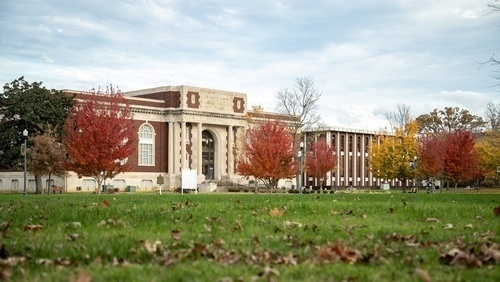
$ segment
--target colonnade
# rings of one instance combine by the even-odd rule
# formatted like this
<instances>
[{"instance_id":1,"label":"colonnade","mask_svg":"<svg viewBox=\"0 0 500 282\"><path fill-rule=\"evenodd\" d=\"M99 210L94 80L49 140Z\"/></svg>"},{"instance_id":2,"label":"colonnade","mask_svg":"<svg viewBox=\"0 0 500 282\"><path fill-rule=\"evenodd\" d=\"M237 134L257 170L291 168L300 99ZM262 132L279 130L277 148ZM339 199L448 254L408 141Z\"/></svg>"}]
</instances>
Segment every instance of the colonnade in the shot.
<instances>
[{"instance_id":1,"label":"colonnade","mask_svg":"<svg viewBox=\"0 0 500 282\"><path fill-rule=\"evenodd\" d=\"M202 174L203 168L203 139L202 135L204 130L208 130L213 135L215 144L214 161L214 179L217 180L223 175L227 175L230 180L235 173L234 165L235 161L235 131L240 127L231 125L206 124L199 122L172 121L168 123L168 169L167 173L172 177L179 175L183 169L193 168L197 170L198 175ZM187 145L190 144L193 155L188 155ZM191 125L191 130L188 130L188 124ZM189 139L189 135L192 135L192 140Z\"/></svg>"}]
</instances>

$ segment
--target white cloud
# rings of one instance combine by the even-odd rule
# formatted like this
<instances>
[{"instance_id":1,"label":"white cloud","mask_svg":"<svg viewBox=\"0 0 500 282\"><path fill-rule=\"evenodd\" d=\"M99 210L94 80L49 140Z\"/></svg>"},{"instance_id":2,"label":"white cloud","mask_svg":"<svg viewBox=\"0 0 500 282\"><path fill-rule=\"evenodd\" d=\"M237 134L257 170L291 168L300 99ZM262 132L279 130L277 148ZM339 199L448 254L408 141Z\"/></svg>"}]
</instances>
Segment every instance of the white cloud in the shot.
<instances>
[{"instance_id":1,"label":"white cloud","mask_svg":"<svg viewBox=\"0 0 500 282\"><path fill-rule=\"evenodd\" d=\"M482 114L481 104L489 99L499 103L497 89L487 87L495 83L490 76L492 69L483 67L480 71L478 62L487 60L493 53L498 53L498 15L487 14L489 0L410 1L406 0L352 1L318 1L314 4L289 1L210 1L206 2L149 0L109 3L95 0L55 1L21 1L8 0L0 2L0 31L4 35L0 40L0 81L7 83L23 75L30 81L43 81L48 88L88 89L93 86L115 84L125 91L167 85L186 84L248 93L249 106L261 104L267 110L274 110L276 90L292 85L297 76L310 76L323 94L319 111L328 125L376 130L385 126L384 112L393 110L398 102L410 105L415 116L448 106L465 107L475 114Z\"/></svg>"}]
</instances>

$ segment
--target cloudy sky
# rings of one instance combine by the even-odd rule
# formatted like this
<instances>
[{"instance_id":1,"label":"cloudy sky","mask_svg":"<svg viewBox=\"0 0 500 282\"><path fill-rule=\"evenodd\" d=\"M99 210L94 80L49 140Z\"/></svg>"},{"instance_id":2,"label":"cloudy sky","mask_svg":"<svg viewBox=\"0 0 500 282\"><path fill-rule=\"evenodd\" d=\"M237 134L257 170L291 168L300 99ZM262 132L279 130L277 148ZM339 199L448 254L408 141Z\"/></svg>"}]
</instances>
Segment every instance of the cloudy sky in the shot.
<instances>
[{"instance_id":1,"label":"cloudy sky","mask_svg":"<svg viewBox=\"0 0 500 282\"><path fill-rule=\"evenodd\" d=\"M28 82L41 81L46 88L85 90L94 86L117 85L123 91L170 85L189 85L247 93L249 107L260 104L267 111L275 110L277 90L292 87L297 77L311 77L322 94L319 110L325 123L330 126L377 130L387 125L383 113L395 110L397 103L409 106L414 117L449 105L467 109L472 113L482 116L484 112L483 103L487 101L500 102L500 87L490 87L496 84L494 68L480 65L494 54L500 58L500 13L492 13L487 5L497 3L493 0L331 0L301 1L254 0L250 1L126 0L121 1L81 0L0 0L0 84L9 83L23 75Z\"/></svg>"}]
</instances>

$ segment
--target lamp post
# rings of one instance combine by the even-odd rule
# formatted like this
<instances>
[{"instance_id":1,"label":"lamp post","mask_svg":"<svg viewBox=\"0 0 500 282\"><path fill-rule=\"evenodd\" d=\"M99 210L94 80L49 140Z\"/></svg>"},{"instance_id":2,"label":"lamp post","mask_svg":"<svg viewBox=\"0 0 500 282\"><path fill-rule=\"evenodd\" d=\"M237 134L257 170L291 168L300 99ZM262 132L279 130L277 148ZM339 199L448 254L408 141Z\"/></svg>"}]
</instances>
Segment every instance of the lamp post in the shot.
<instances>
[{"instance_id":1,"label":"lamp post","mask_svg":"<svg viewBox=\"0 0 500 282\"><path fill-rule=\"evenodd\" d=\"M23 130L24 142L24 186L23 195L25 195L28 193L26 192L27 186L27 148L27 144L28 130L26 129Z\"/></svg>"},{"instance_id":2,"label":"lamp post","mask_svg":"<svg viewBox=\"0 0 500 282\"><path fill-rule=\"evenodd\" d=\"M413 166L414 172L414 184L415 188L417 188L416 179L417 162L417 156L414 156L414 168Z\"/></svg>"},{"instance_id":3,"label":"lamp post","mask_svg":"<svg viewBox=\"0 0 500 282\"><path fill-rule=\"evenodd\" d=\"M304 144L301 140L300 145L300 149L298 153L299 161L299 181L298 186L299 184L299 190L302 195L302 184L303 164L302 165L303 157L303 150Z\"/></svg>"}]
</instances>

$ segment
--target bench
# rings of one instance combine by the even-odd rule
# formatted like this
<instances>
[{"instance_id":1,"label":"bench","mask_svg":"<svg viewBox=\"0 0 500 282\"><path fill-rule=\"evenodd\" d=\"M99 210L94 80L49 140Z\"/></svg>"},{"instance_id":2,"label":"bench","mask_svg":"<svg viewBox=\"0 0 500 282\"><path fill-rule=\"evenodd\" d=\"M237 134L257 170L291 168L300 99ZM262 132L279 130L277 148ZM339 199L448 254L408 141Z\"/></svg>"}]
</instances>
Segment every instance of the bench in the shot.
<instances>
[{"instance_id":1,"label":"bench","mask_svg":"<svg viewBox=\"0 0 500 282\"><path fill-rule=\"evenodd\" d=\"M61 195L64 191L63 187L59 187L54 185L51 186L51 190L53 193L54 195L56 192L57 190Z\"/></svg>"}]
</instances>

